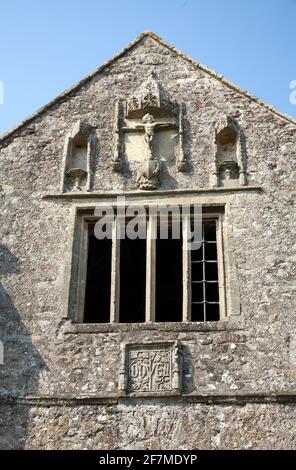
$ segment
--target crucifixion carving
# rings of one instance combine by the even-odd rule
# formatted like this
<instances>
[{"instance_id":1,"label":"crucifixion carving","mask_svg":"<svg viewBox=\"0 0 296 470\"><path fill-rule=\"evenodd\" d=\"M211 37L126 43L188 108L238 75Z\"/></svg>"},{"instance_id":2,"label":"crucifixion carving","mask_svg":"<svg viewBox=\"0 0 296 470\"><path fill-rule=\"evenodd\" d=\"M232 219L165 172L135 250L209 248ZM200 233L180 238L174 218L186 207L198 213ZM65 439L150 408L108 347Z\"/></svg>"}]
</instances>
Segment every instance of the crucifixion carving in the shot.
<instances>
[{"instance_id":1,"label":"crucifixion carving","mask_svg":"<svg viewBox=\"0 0 296 470\"><path fill-rule=\"evenodd\" d=\"M145 164L143 170L138 178L138 183L141 189L154 189L158 187L159 183L160 163L157 157L154 153L153 144L156 131L163 129L176 129L176 124L171 121L156 121L153 115L148 113L143 116L141 124L135 124L130 127L125 127L122 129L126 132L137 132L142 131L144 132L145 152Z\"/></svg>"},{"instance_id":2,"label":"crucifixion carving","mask_svg":"<svg viewBox=\"0 0 296 470\"><path fill-rule=\"evenodd\" d=\"M185 104L174 101L156 78L155 74L152 70L148 77L130 97L124 100L118 100L115 105L113 140L113 153L112 164L113 170L124 174L130 162L136 161L135 167L139 168L139 162L142 161L142 167L137 177L138 188L146 190L155 189L160 186L160 175L161 165L167 166L175 159L177 171L187 172L188 165L185 149L185 133L184 129L185 115ZM163 131L175 130L172 132L164 133L156 139L156 133ZM126 134L133 133L137 134L133 138ZM166 161L165 165L161 161Z\"/></svg>"},{"instance_id":3,"label":"crucifixion carving","mask_svg":"<svg viewBox=\"0 0 296 470\"><path fill-rule=\"evenodd\" d=\"M126 132L135 132L144 131L144 139L146 146L146 158L149 160L156 158L153 153L153 142L156 131L160 129L175 129L176 125L171 121L164 122L162 121L155 121L154 116L148 113L142 118L142 124L135 124L130 127L125 127L122 129Z\"/></svg>"}]
</instances>

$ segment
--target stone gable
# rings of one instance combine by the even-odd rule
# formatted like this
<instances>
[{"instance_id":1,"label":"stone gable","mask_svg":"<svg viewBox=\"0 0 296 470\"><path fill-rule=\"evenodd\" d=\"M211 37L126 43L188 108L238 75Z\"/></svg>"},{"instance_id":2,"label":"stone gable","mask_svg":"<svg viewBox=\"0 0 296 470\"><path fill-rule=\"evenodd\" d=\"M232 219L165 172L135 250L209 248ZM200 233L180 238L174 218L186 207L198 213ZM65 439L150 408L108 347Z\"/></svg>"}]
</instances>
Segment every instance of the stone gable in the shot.
<instances>
[{"instance_id":1,"label":"stone gable","mask_svg":"<svg viewBox=\"0 0 296 470\"><path fill-rule=\"evenodd\" d=\"M188 448L295 448L292 432L296 381L294 320L295 304L295 122L177 51L151 33L144 33L128 48L0 140L0 304L1 340L4 345L4 364L0 366L2 416L11 424L0 442L0 448L101 448L105 449ZM76 254L76 215L101 203L114 204L118 195L145 205L188 202L223 207L223 235L225 243L225 302L229 315L222 321L205 324L144 323L85 324L75 322L70 314L71 285ZM146 351L148 344L181 344L182 366L172 359L166 370L182 370L182 383L177 393L134 398L120 389L119 378L126 364L122 364L122 345L136 342ZM143 117L154 112L153 125L159 126L151 147L153 165L147 166L147 131ZM201 442L197 422L205 431ZM160 377L164 366L158 364Z\"/></svg>"}]
</instances>

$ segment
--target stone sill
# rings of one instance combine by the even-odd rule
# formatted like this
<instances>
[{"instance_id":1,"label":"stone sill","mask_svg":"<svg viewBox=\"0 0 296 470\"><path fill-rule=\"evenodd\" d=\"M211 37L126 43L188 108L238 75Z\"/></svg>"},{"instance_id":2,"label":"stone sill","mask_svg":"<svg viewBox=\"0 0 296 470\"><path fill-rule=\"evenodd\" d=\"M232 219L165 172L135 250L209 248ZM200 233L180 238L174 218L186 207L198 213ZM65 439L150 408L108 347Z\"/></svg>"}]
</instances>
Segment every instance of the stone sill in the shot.
<instances>
[{"instance_id":1,"label":"stone sill","mask_svg":"<svg viewBox=\"0 0 296 470\"><path fill-rule=\"evenodd\" d=\"M143 332L145 333L149 331L168 332L182 333L185 332L209 332L232 331L242 330L245 328L242 316L239 316L215 322L183 322L139 323L122 323L88 324L69 322L65 325L64 334L99 333Z\"/></svg>"},{"instance_id":2,"label":"stone sill","mask_svg":"<svg viewBox=\"0 0 296 470\"><path fill-rule=\"evenodd\" d=\"M169 196L192 195L198 194L199 195L211 195L225 193L235 194L242 192L262 192L263 188L260 186L239 186L237 187L221 187L204 189L196 188L180 190L165 190L161 191L157 190L147 191L147 190L112 192L74 192L62 193L44 194L42 199L85 199L108 198L115 198L119 196L136 196L140 197L145 196Z\"/></svg>"},{"instance_id":3,"label":"stone sill","mask_svg":"<svg viewBox=\"0 0 296 470\"><path fill-rule=\"evenodd\" d=\"M74 396L38 396L16 397L0 397L0 405L17 405L21 404L29 406L86 406L107 405L128 404L141 401L148 401L161 402L162 407L166 402L180 404L231 405L243 406L247 404L296 404L296 392L282 392L232 393L232 392L221 394L195 394L181 395L172 393L170 394L140 394L136 395L127 394L125 396L117 392L106 395L94 396L82 396L78 397Z\"/></svg>"}]
</instances>

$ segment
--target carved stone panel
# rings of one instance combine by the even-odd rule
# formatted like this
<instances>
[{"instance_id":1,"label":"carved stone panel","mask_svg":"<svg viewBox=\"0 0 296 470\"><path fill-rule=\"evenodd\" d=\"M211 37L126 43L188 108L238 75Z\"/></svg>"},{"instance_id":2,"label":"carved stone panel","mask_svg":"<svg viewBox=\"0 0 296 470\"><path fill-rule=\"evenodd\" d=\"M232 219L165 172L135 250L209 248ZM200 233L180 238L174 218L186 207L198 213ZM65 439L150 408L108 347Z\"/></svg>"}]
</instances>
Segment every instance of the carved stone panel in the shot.
<instances>
[{"instance_id":1,"label":"carved stone panel","mask_svg":"<svg viewBox=\"0 0 296 470\"><path fill-rule=\"evenodd\" d=\"M122 358L119 385L120 390L129 393L137 394L146 393L150 394L177 393L181 393L182 383L182 359L180 345L177 341L175 342L167 342L140 344L127 344L122 346Z\"/></svg>"},{"instance_id":2,"label":"carved stone panel","mask_svg":"<svg viewBox=\"0 0 296 470\"><path fill-rule=\"evenodd\" d=\"M137 185L142 190L150 190L157 189L161 184L162 162L169 166L174 164L179 171L187 171L187 164L184 151L184 105L172 100L167 92L158 82L152 71L150 75L142 84L126 101L116 101L115 106L114 131L114 146L113 167L114 171L122 171L123 160L127 163L134 162L142 162L142 165L134 165L137 169Z\"/></svg>"},{"instance_id":3,"label":"carved stone panel","mask_svg":"<svg viewBox=\"0 0 296 470\"><path fill-rule=\"evenodd\" d=\"M170 166L176 161L178 149L178 134L177 129L167 129L163 128L156 131L153 137L153 154L158 161L167 162ZM145 141L143 137L143 133L140 129L137 133L134 129L132 133L128 131L124 133L124 137L125 159L129 162L137 161L138 162L145 162L147 158ZM141 125L141 120L126 120L127 126L130 126L126 129L130 130L132 125ZM159 118L158 120L161 124L166 122L165 118Z\"/></svg>"}]
</instances>

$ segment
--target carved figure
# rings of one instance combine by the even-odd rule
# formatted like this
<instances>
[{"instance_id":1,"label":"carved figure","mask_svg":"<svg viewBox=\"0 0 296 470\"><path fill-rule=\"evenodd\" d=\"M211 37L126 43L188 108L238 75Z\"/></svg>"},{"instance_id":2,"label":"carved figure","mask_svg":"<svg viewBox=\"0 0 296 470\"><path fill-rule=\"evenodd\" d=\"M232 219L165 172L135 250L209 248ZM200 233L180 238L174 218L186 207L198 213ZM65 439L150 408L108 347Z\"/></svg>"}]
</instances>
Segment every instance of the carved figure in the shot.
<instances>
[{"instance_id":1,"label":"carved figure","mask_svg":"<svg viewBox=\"0 0 296 470\"><path fill-rule=\"evenodd\" d=\"M144 138L146 145L146 154L148 159L150 160L154 159L153 150L153 140L155 133L156 129L162 128L163 129L170 129L176 127L171 121L163 122L159 121L155 121L155 120L152 114L147 113L147 114L143 116L142 120L143 124L136 124L132 127L127 128L126 126L124 129L126 131L133 131L131 130L137 131L141 130L144 131Z\"/></svg>"}]
</instances>

